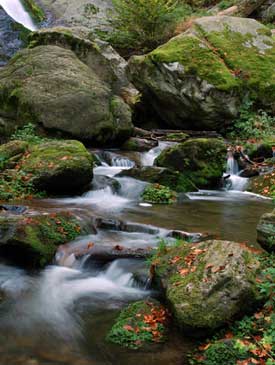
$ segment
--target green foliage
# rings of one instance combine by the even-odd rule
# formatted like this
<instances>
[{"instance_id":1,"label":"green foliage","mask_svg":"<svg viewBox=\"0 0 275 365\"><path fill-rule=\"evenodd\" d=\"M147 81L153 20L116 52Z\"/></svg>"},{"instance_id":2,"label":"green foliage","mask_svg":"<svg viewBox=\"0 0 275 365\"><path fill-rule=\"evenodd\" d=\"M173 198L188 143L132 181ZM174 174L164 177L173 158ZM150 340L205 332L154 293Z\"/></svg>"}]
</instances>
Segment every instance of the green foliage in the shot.
<instances>
[{"instance_id":1,"label":"green foliage","mask_svg":"<svg viewBox=\"0 0 275 365\"><path fill-rule=\"evenodd\" d=\"M192 9L188 4L181 4L176 0L113 0L113 3L115 11L110 20L111 25L115 30L106 36L108 41L116 47L130 49L142 52L150 51L160 44L167 40L168 35L174 28L178 20L191 15Z\"/></svg>"},{"instance_id":2,"label":"green foliage","mask_svg":"<svg viewBox=\"0 0 275 365\"><path fill-rule=\"evenodd\" d=\"M20 140L35 144L38 144L46 140L43 138L37 135L36 132L36 128L34 124L30 123L29 123L27 124L21 128L19 128L16 132L12 134L11 139L14 140Z\"/></svg>"},{"instance_id":3,"label":"green foliage","mask_svg":"<svg viewBox=\"0 0 275 365\"><path fill-rule=\"evenodd\" d=\"M232 6L236 3L236 0L221 0L223 1L219 2L218 6L220 10L224 10Z\"/></svg>"},{"instance_id":4,"label":"green foliage","mask_svg":"<svg viewBox=\"0 0 275 365\"><path fill-rule=\"evenodd\" d=\"M260 292L263 296L269 298L267 302L266 301L266 306L271 306L274 310L275 308L275 267L269 267L263 272L264 278L264 280L259 284Z\"/></svg>"},{"instance_id":5,"label":"green foliage","mask_svg":"<svg viewBox=\"0 0 275 365\"><path fill-rule=\"evenodd\" d=\"M271 135L275 134L275 117L270 116L269 114L262 110L254 111L253 108L253 101L246 101L241 108L239 118L234 122L233 126L229 132L229 137L236 139L248 139L253 138L258 139L262 139Z\"/></svg>"},{"instance_id":6,"label":"green foliage","mask_svg":"<svg viewBox=\"0 0 275 365\"><path fill-rule=\"evenodd\" d=\"M152 184L148 186L147 186L143 193L142 192L142 197L143 201L150 203L157 204L171 204L176 202L177 198L177 194L168 187L162 185L156 184Z\"/></svg>"},{"instance_id":7,"label":"green foliage","mask_svg":"<svg viewBox=\"0 0 275 365\"><path fill-rule=\"evenodd\" d=\"M205 352L205 359L204 364L207 365L219 365L217 364L236 365L237 360L245 359L247 356L247 350L239 346L238 342L231 341L227 343L223 342L219 342L215 343L208 348Z\"/></svg>"}]
</instances>

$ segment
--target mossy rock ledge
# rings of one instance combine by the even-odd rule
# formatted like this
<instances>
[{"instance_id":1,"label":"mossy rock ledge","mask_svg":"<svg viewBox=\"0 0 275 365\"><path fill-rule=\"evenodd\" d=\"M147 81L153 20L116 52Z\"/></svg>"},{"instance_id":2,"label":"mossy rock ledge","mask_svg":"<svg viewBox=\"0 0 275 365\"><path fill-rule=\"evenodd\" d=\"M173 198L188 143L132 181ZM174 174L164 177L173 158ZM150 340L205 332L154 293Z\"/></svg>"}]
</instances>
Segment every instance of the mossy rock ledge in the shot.
<instances>
[{"instance_id":1,"label":"mossy rock ledge","mask_svg":"<svg viewBox=\"0 0 275 365\"><path fill-rule=\"evenodd\" d=\"M224 325L237 316L249 312L258 301L260 297L257 289L256 278L260 270L260 264L254 251L244 245L230 241L210 240L192 246L188 243L183 243L177 247L166 248L158 253L153 259L154 281L161 286L168 304L171 309L175 323L187 334L191 336L203 336Z\"/></svg>"},{"instance_id":2,"label":"mossy rock ledge","mask_svg":"<svg viewBox=\"0 0 275 365\"><path fill-rule=\"evenodd\" d=\"M0 123L0 135L11 131L10 124L15 128L29 123L38 124L46 130L66 137L70 136L77 139L95 143L99 145L108 144L118 144L130 137L133 129L130 107L124 102L122 98L111 89L110 85L105 82L89 67L80 60L71 50L52 45L45 45L19 51L4 68L0 69L0 112L5 118L3 128Z\"/></svg>"},{"instance_id":3,"label":"mossy rock ledge","mask_svg":"<svg viewBox=\"0 0 275 365\"><path fill-rule=\"evenodd\" d=\"M210 16L195 19L187 31L173 38L148 54L141 56L133 56L130 60L128 66L128 72L133 83L143 95L143 102L155 111L160 119L166 123L171 128L216 130L223 129L235 119L239 111L239 107L247 95L261 106L273 109L275 104L275 76L274 72L275 52L275 42L270 30L255 20L246 18L221 16Z\"/></svg>"},{"instance_id":4,"label":"mossy rock ledge","mask_svg":"<svg viewBox=\"0 0 275 365\"><path fill-rule=\"evenodd\" d=\"M175 170L181 173L185 180L189 180L195 186L199 188L213 188L218 186L225 167L226 153L226 146L222 140L213 138L205 139L207 138L199 138L195 139L190 139L187 141L168 148L162 151L154 163L158 166L165 167L171 170Z\"/></svg>"},{"instance_id":5,"label":"mossy rock ledge","mask_svg":"<svg viewBox=\"0 0 275 365\"><path fill-rule=\"evenodd\" d=\"M48 140L37 144L27 143L27 142L15 140L0 146L0 172L2 166L2 175L0 181L0 188L2 180L8 179L21 177L20 184L28 186L31 185L36 191L44 191L50 193L76 193L88 186L92 179L93 175L93 158L81 142L73 140Z\"/></svg>"},{"instance_id":6,"label":"mossy rock ledge","mask_svg":"<svg viewBox=\"0 0 275 365\"><path fill-rule=\"evenodd\" d=\"M274 212L264 214L261 218L257 227L257 239L264 249L265 249L269 252L275 252L275 210L272 211Z\"/></svg>"},{"instance_id":7,"label":"mossy rock ledge","mask_svg":"<svg viewBox=\"0 0 275 365\"><path fill-rule=\"evenodd\" d=\"M0 213L0 251L1 257L5 257L15 263L28 267L41 267L52 262L57 248L59 245L67 243L82 234L87 234L91 232L89 220L84 218L82 214L61 211L52 213L47 212L43 213L31 212L27 209L26 213L18 215L4 212Z\"/></svg>"}]
</instances>

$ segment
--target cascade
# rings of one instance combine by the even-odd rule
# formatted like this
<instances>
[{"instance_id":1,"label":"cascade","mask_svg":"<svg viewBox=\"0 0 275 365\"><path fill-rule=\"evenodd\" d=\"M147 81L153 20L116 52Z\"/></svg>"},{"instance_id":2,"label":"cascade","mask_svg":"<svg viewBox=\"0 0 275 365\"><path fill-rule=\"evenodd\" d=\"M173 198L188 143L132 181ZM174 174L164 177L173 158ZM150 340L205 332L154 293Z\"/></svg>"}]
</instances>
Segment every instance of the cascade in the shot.
<instances>
[{"instance_id":1,"label":"cascade","mask_svg":"<svg viewBox=\"0 0 275 365\"><path fill-rule=\"evenodd\" d=\"M28 12L25 9L20 0L0 0L0 4L9 16L19 23L26 27L28 29L32 31L36 30L37 28Z\"/></svg>"}]
</instances>

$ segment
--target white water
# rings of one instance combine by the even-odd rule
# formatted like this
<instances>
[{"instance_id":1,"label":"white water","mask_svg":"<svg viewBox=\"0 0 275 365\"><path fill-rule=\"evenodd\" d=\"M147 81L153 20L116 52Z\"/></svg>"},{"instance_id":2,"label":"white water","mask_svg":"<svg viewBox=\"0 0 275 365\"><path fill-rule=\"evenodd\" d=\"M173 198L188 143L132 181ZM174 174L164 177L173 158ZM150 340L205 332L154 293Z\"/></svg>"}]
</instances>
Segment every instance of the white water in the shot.
<instances>
[{"instance_id":1,"label":"white water","mask_svg":"<svg viewBox=\"0 0 275 365\"><path fill-rule=\"evenodd\" d=\"M76 302L83 298L93 307L108 308L115 308L128 301L140 299L149 294L149 292L133 286L133 275L129 270L124 260L116 260L109 265L106 270L98 272L94 271L85 272L80 268L79 270L58 266L51 266L45 269L40 276L34 278L30 276L23 271L1 264L0 289L9 295L13 293L19 294L24 289L26 294L21 296L19 301L15 301L10 308L9 312L1 318L2 325L15 327L17 331L22 331L41 328L45 325L50 326L52 331L62 337L74 337L81 334L79 319L75 313L74 308Z\"/></svg>"},{"instance_id":2,"label":"white water","mask_svg":"<svg viewBox=\"0 0 275 365\"><path fill-rule=\"evenodd\" d=\"M22 4L20 0L0 0L0 4L4 9L10 17L11 17L17 22L23 25L28 29L32 31L37 29L37 28L33 21L31 17L25 9Z\"/></svg>"},{"instance_id":3,"label":"white water","mask_svg":"<svg viewBox=\"0 0 275 365\"><path fill-rule=\"evenodd\" d=\"M226 185L227 190L232 191L244 191L247 185L248 181L248 179L239 176L239 169L237 161L235 160L233 156L229 155L227 161L227 168L225 176L226 175L230 175L230 176L227 180L227 187Z\"/></svg>"},{"instance_id":4,"label":"white water","mask_svg":"<svg viewBox=\"0 0 275 365\"><path fill-rule=\"evenodd\" d=\"M167 148L175 144L174 142L163 142L159 141L159 145L154 148L148 151L141 154L141 162L142 166L153 166L155 160L165 148Z\"/></svg>"}]
</instances>

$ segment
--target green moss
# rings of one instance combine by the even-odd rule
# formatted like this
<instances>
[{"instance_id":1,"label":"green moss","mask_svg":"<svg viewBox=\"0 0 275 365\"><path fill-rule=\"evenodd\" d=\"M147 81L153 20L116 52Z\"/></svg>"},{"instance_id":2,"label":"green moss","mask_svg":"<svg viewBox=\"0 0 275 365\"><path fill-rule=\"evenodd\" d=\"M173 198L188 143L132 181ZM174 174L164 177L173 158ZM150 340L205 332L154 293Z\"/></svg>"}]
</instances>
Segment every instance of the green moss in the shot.
<instances>
[{"instance_id":1,"label":"green moss","mask_svg":"<svg viewBox=\"0 0 275 365\"><path fill-rule=\"evenodd\" d=\"M193 35L185 36L187 35L181 35L172 39L164 45L158 48L146 56L148 62L168 63L179 62L184 68L184 73L188 75L193 75L207 81L211 84L215 85L218 90L229 90L238 89L240 82L232 73L224 63L225 62L212 51L204 41Z\"/></svg>"},{"instance_id":2,"label":"green moss","mask_svg":"<svg viewBox=\"0 0 275 365\"><path fill-rule=\"evenodd\" d=\"M269 38L258 40L250 34L242 34L236 31L229 30L225 25L224 32L206 32L199 28L199 31L223 61L228 70L235 74L235 79L242 83L250 92L251 97L268 99L273 97L275 90L275 75L273 70L275 57L275 47L273 42L271 46L266 44L267 48L263 50L263 45L260 45L261 41L264 44ZM270 31L265 27L258 29L258 33L270 35ZM230 77L234 77L232 73Z\"/></svg>"},{"instance_id":3,"label":"green moss","mask_svg":"<svg viewBox=\"0 0 275 365\"><path fill-rule=\"evenodd\" d=\"M162 306L156 301L151 300L149 301L141 301L131 304L121 312L116 322L111 329L107 336L107 340L111 342L130 349L137 349L142 347L147 344L157 343L165 341L167 329L167 313L163 306Z\"/></svg>"}]
</instances>

